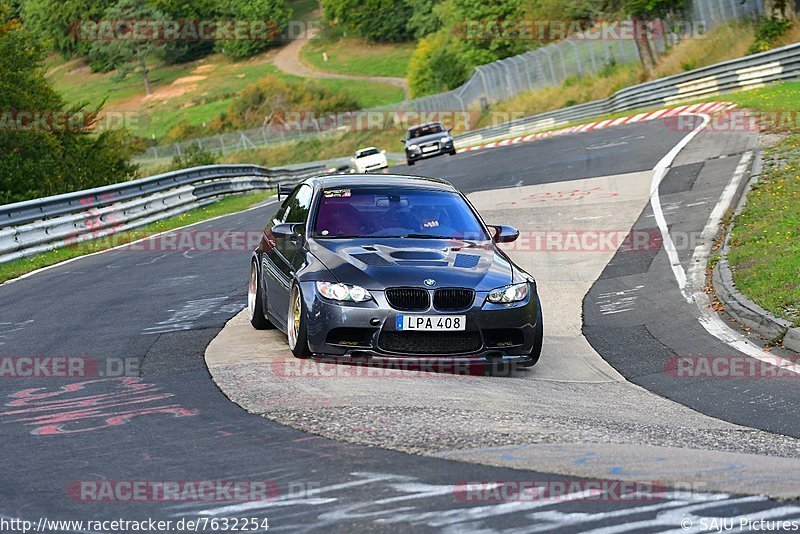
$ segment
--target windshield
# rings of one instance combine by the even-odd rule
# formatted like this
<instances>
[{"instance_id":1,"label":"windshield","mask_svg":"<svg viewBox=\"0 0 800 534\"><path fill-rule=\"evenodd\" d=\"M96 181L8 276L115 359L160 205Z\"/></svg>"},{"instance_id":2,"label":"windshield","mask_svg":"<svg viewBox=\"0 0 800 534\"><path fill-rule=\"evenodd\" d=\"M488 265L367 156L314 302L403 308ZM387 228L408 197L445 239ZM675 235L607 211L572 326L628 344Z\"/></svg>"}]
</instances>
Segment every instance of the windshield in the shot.
<instances>
[{"instance_id":1,"label":"windshield","mask_svg":"<svg viewBox=\"0 0 800 534\"><path fill-rule=\"evenodd\" d=\"M413 129L409 131L409 139L412 139L429 135L440 133L444 131L443 127L437 123Z\"/></svg>"},{"instance_id":2,"label":"windshield","mask_svg":"<svg viewBox=\"0 0 800 534\"><path fill-rule=\"evenodd\" d=\"M324 190L317 210L313 236L318 238L397 237L489 240L488 236L477 218L461 196L452 192L405 188L343 188Z\"/></svg>"},{"instance_id":3,"label":"windshield","mask_svg":"<svg viewBox=\"0 0 800 534\"><path fill-rule=\"evenodd\" d=\"M361 151L358 152L356 156L358 158L379 154L380 153L377 149L373 148L369 149L365 149Z\"/></svg>"}]
</instances>

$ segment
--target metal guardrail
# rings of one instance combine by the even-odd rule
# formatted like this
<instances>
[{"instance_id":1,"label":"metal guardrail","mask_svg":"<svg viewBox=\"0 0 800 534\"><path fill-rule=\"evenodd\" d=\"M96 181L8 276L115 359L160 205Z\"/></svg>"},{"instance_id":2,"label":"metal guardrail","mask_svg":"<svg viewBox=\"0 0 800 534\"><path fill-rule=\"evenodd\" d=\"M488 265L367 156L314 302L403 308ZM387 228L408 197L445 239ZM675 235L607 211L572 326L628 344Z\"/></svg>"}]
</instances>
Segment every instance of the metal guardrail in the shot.
<instances>
[{"instance_id":1,"label":"metal guardrail","mask_svg":"<svg viewBox=\"0 0 800 534\"><path fill-rule=\"evenodd\" d=\"M471 131L455 137L456 147L461 148L482 142L553 129L568 124L608 114L696 100L732 91L754 88L766 84L800 78L800 42L772 50L716 64L622 89L608 98L530 116L498 125Z\"/></svg>"},{"instance_id":2,"label":"metal guardrail","mask_svg":"<svg viewBox=\"0 0 800 534\"><path fill-rule=\"evenodd\" d=\"M93 189L0 206L0 264L79 242L106 236L122 231L140 227L208 204L225 195L250 191L277 188L278 183L293 184L305 178L327 172L323 164L306 164L274 169L251 165L217 165L193 168Z\"/></svg>"}]
</instances>

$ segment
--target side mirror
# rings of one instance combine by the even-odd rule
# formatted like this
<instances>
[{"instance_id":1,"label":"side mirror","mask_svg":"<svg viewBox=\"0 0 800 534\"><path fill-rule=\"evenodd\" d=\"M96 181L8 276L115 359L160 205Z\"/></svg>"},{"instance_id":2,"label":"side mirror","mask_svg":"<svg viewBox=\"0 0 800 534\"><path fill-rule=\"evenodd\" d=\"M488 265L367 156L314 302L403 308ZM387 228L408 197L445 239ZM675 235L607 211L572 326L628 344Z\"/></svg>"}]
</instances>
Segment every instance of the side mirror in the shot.
<instances>
[{"instance_id":1,"label":"side mirror","mask_svg":"<svg viewBox=\"0 0 800 534\"><path fill-rule=\"evenodd\" d=\"M386 154L386 150L384 149L385 150L381 150L381 154Z\"/></svg>"},{"instance_id":2,"label":"side mirror","mask_svg":"<svg viewBox=\"0 0 800 534\"><path fill-rule=\"evenodd\" d=\"M495 230L495 232L491 239L496 243L506 243L513 242L517 240L519 236L519 231L515 228L510 226L498 225L494 225L490 226Z\"/></svg>"},{"instance_id":3,"label":"side mirror","mask_svg":"<svg viewBox=\"0 0 800 534\"><path fill-rule=\"evenodd\" d=\"M406 143L406 139L404 138L402 138L400 139L401 143L405 144Z\"/></svg>"},{"instance_id":4,"label":"side mirror","mask_svg":"<svg viewBox=\"0 0 800 534\"><path fill-rule=\"evenodd\" d=\"M293 239L301 237L303 233L303 224L299 223L284 223L273 226L270 231L275 237L282 238L291 238Z\"/></svg>"}]
</instances>

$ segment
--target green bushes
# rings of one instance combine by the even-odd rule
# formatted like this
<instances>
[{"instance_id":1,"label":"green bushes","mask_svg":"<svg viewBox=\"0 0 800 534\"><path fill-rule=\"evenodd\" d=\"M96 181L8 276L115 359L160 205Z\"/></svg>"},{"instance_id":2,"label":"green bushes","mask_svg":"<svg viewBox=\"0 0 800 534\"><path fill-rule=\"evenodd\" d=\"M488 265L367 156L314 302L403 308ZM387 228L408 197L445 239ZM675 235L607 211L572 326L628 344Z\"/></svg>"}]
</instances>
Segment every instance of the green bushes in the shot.
<instances>
[{"instance_id":1,"label":"green bushes","mask_svg":"<svg viewBox=\"0 0 800 534\"><path fill-rule=\"evenodd\" d=\"M97 134L93 132L98 112L86 110L84 106L67 108L58 94L49 84L43 75L44 46L16 20L6 20L2 15L10 11L0 3L0 87L0 105L2 125L0 132L0 204L99 186L119 181L134 173L136 168L129 163L133 148L125 131L108 131ZM39 123L21 119L26 114L37 114L45 119Z\"/></svg>"},{"instance_id":2,"label":"green bushes","mask_svg":"<svg viewBox=\"0 0 800 534\"><path fill-rule=\"evenodd\" d=\"M474 67L523 52L539 44L506 37L490 29L491 25L506 20L512 21L524 18L525 12L523 0L496 0L490 3L467 0L446 0L431 8L431 12L441 29L420 40L410 63L408 80L412 95L417 97L455 88L464 82Z\"/></svg>"},{"instance_id":3,"label":"green bushes","mask_svg":"<svg viewBox=\"0 0 800 534\"><path fill-rule=\"evenodd\" d=\"M262 52L279 41L279 32L285 28L289 20L290 12L283 0L228 0L224 13L224 18L228 18L246 21L268 21L269 26L268 31L275 34L275 40L227 40L217 41L216 46L217 50L225 55L234 59L243 59Z\"/></svg>"},{"instance_id":4,"label":"green bushes","mask_svg":"<svg viewBox=\"0 0 800 534\"><path fill-rule=\"evenodd\" d=\"M415 98L426 95L446 91L457 87L465 80L469 73L469 69L462 59L458 45L443 30L420 40L409 63L408 74L408 80L411 96Z\"/></svg>"},{"instance_id":5,"label":"green bushes","mask_svg":"<svg viewBox=\"0 0 800 534\"><path fill-rule=\"evenodd\" d=\"M748 53L752 54L766 51L771 49L776 41L787 31L791 28L792 24L789 20L775 18L767 18L760 23L756 29L755 36L755 40L752 45L748 48Z\"/></svg>"},{"instance_id":6,"label":"green bushes","mask_svg":"<svg viewBox=\"0 0 800 534\"><path fill-rule=\"evenodd\" d=\"M340 26L343 31L353 35L380 42L406 41L413 36L407 26L412 14L412 9L408 0L324 0L323 8L326 19L333 25Z\"/></svg>"},{"instance_id":7,"label":"green bushes","mask_svg":"<svg viewBox=\"0 0 800 534\"><path fill-rule=\"evenodd\" d=\"M229 40L149 40L135 44L171 64L181 63L198 59L216 50L234 59L243 59L256 54L276 44L290 17L290 11L283 0L200 0L196 1L174 0L16 0L21 15L28 29L65 57L90 57L93 70L103 72L118 68L120 62L112 60L114 55L119 55L119 48L129 48L134 44L129 41L123 46L118 42L114 48L108 41L99 44L81 33L82 24L105 20L161 20L193 22L207 20L268 21L275 39Z\"/></svg>"},{"instance_id":8,"label":"green bushes","mask_svg":"<svg viewBox=\"0 0 800 534\"><path fill-rule=\"evenodd\" d=\"M192 145L184 151L182 155L178 155L174 156L172 162L164 172L186 169L199 166L214 165L219 163L219 155L202 150L198 145Z\"/></svg>"},{"instance_id":9,"label":"green bushes","mask_svg":"<svg viewBox=\"0 0 800 534\"><path fill-rule=\"evenodd\" d=\"M211 126L212 131L224 131L260 127L269 122L278 123L285 118L281 115L288 110L304 113L308 112L317 115L328 112L346 111L358 109L359 103L344 93L336 93L313 81L306 81L302 83L292 83L270 74L258 82L245 87L227 109Z\"/></svg>"}]
</instances>

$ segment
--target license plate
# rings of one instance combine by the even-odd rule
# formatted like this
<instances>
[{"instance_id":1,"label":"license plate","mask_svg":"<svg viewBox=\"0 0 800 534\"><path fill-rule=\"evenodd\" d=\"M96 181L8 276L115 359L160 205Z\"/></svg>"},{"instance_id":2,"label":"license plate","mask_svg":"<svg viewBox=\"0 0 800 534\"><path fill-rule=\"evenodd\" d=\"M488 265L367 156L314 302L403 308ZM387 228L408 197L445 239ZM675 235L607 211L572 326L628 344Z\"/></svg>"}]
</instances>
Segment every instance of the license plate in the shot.
<instances>
[{"instance_id":1,"label":"license plate","mask_svg":"<svg viewBox=\"0 0 800 534\"><path fill-rule=\"evenodd\" d=\"M436 146L424 146L426 147L422 147L422 152L425 153L432 152L438 150L438 147Z\"/></svg>"},{"instance_id":2,"label":"license plate","mask_svg":"<svg viewBox=\"0 0 800 534\"><path fill-rule=\"evenodd\" d=\"M446 331L464 331L466 328L466 316L462 315L446 315L442 316L430 315L399 315L396 319L396 330L400 331L407 330Z\"/></svg>"}]
</instances>

